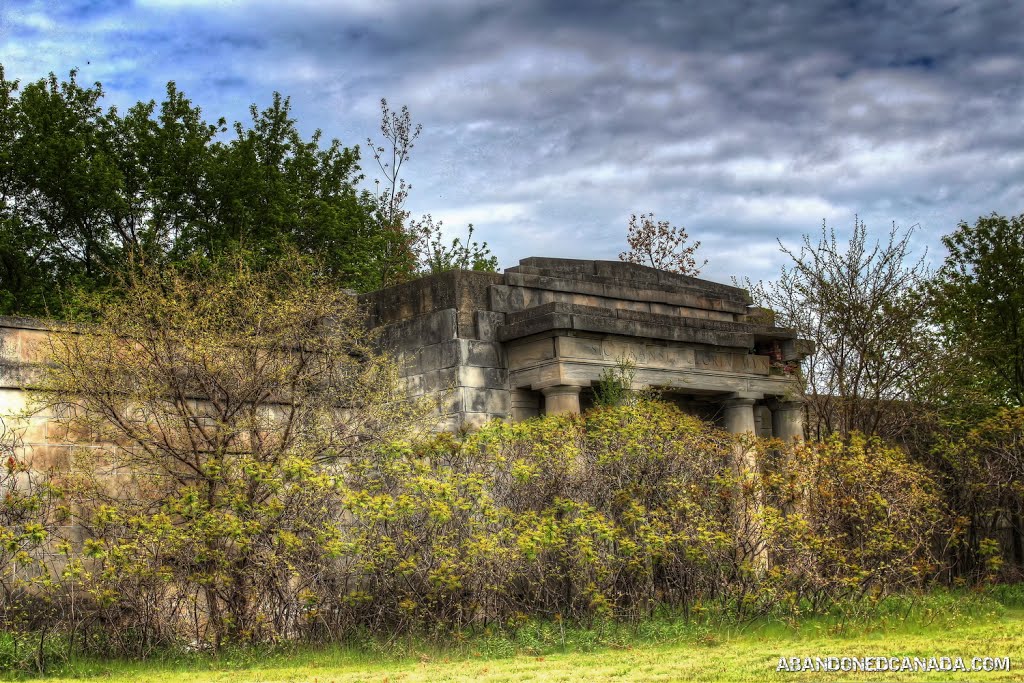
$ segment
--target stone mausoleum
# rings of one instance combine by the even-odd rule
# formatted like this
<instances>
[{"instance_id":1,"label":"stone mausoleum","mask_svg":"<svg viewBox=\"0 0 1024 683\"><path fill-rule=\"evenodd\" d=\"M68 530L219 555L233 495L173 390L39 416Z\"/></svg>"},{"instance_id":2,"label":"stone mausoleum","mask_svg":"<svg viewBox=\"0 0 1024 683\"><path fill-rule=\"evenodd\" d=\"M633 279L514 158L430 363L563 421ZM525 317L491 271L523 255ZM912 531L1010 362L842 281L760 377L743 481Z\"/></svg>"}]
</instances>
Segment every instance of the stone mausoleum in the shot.
<instances>
[{"instance_id":1,"label":"stone mausoleum","mask_svg":"<svg viewBox=\"0 0 1024 683\"><path fill-rule=\"evenodd\" d=\"M384 342L397 354L405 387L413 397L436 393L445 399L439 427L449 429L471 428L493 418L519 420L546 413L580 412L593 402L595 384L608 369L625 360L635 365L634 389L655 389L690 413L718 422L729 431L790 439L804 437L796 376L788 372L811 348L792 331L773 326L769 312L751 307L746 290L637 265L618 262L541 258L528 258L501 274L461 271L438 274L360 296L371 326L381 330ZM44 357L50 326L46 321L0 317L0 419L14 426L37 466L66 462L73 444L66 430L44 411L24 421L11 419L26 406L25 387Z\"/></svg>"},{"instance_id":2,"label":"stone mausoleum","mask_svg":"<svg viewBox=\"0 0 1024 683\"><path fill-rule=\"evenodd\" d=\"M386 343L398 354L404 384L413 396L445 392L445 428L470 428L493 418L519 420L545 413L581 412L594 402L594 386L608 369L626 360L634 365L634 389L655 389L688 412L718 422L728 430L790 439L803 437L803 413L793 368L810 350L810 343L796 338L795 331L774 326L769 312L752 307L747 290L630 263L529 257L502 274L460 271L439 274L360 296L373 326L381 328Z\"/></svg>"}]
</instances>

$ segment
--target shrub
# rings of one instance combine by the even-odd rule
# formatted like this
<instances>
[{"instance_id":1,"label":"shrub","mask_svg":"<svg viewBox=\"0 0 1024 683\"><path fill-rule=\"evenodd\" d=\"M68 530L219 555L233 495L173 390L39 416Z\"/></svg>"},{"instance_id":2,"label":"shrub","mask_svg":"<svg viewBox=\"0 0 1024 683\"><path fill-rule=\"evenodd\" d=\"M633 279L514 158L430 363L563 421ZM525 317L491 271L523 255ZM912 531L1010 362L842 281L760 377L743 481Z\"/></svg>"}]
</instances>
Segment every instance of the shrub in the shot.
<instances>
[{"instance_id":1,"label":"shrub","mask_svg":"<svg viewBox=\"0 0 1024 683\"><path fill-rule=\"evenodd\" d=\"M88 532L80 551L72 551L62 576L63 588L88 595L79 640L90 649L145 654L161 644L220 645L229 641L270 642L285 639L332 641L362 633L448 632L468 627L513 628L538 618L553 624L643 619L664 608L687 615L708 610L744 619L769 613L792 616L866 598L869 604L891 591L919 587L937 570L933 542L947 520L929 474L899 451L860 436L801 446L743 441L759 462L754 474L738 471L734 438L667 403L642 399L577 415L548 416L515 424L493 422L470 434L368 437L349 447L342 460L302 439L262 460L248 449L201 461L200 477L133 466L134 498L106 494L99 477L82 477L74 488ZM765 569L750 565L744 551L764 547L771 562Z\"/></svg>"},{"instance_id":2,"label":"shrub","mask_svg":"<svg viewBox=\"0 0 1024 683\"><path fill-rule=\"evenodd\" d=\"M770 537L776 578L793 601L808 599L814 609L836 602L920 587L940 573L942 553L937 542L949 536L952 524L933 475L898 448L885 445L879 439L854 433L845 439L836 436L824 441L774 450L769 443L764 455L772 464L765 482L769 522L766 532Z\"/></svg>"},{"instance_id":3,"label":"shrub","mask_svg":"<svg viewBox=\"0 0 1024 683\"><path fill-rule=\"evenodd\" d=\"M57 525L65 516L65 509L61 504L62 491L49 473L32 469L26 459L16 433L0 418L0 631L4 636L0 641L0 668L30 668L43 672L52 649L45 638L46 631L65 626L64 621L52 598L55 593L52 551Z\"/></svg>"},{"instance_id":4,"label":"shrub","mask_svg":"<svg viewBox=\"0 0 1024 683\"><path fill-rule=\"evenodd\" d=\"M941 443L935 450L950 470L949 494L950 504L963 516L960 522L964 530L956 556L962 572L975 579L1019 579L1024 562L1024 463L1024 408L1002 408L993 416L978 423L961 438Z\"/></svg>"},{"instance_id":5,"label":"shrub","mask_svg":"<svg viewBox=\"0 0 1024 683\"><path fill-rule=\"evenodd\" d=\"M69 492L84 538L63 576L91 600L82 631L109 634L103 645L139 655L158 645L185 642L218 648L225 642L257 642L294 637L319 616L310 610L308 593L334 588L323 584L323 575L338 551L342 509L338 483L344 461L405 434L425 412L399 392L395 362L378 350L352 296L331 285L314 266L297 257L257 273L243 259L164 270L142 266L130 275L120 298L94 302L95 317L78 328L55 334L39 396L77 432L93 440L76 452L73 488Z\"/></svg>"}]
</instances>

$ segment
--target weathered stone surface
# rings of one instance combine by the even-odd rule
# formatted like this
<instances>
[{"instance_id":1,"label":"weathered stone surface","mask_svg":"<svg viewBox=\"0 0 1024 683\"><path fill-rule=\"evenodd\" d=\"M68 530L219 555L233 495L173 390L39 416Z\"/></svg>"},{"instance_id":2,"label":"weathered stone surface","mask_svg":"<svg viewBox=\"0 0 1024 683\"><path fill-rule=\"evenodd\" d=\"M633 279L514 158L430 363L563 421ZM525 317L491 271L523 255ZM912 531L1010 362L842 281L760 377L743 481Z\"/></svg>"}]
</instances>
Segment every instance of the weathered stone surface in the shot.
<instances>
[{"instance_id":1,"label":"weathered stone surface","mask_svg":"<svg viewBox=\"0 0 1024 683\"><path fill-rule=\"evenodd\" d=\"M765 405L755 405L754 410L754 414L756 430L756 434L760 437L767 438L771 438L772 434L772 411Z\"/></svg>"},{"instance_id":2,"label":"weathered stone surface","mask_svg":"<svg viewBox=\"0 0 1024 683\"><path fill-rule=\"evenodd\" d=\"M798 361L814 353L815 345L813 341L793 338L782 342L782 353L784 361Z\"/></svg>"},{"instance_id":3,"label":"weathered stone surface","mask_svg":"<svg viewBox=\"0 0 1024 683\"><path fill-rule=\"evenodd\" d=\"M502 282L501 274L455 270L415 280L381 290L360 295L359 302L367 312L371 326L385 325L450 307L463 312L486 309L489 285Z\"/></svg>"},{"instance_id":4,"label":"weathered stone surface","mask_svg":"<svg viewBox=\"0 0 1024 683\"><path fill-rule=\"evenodd\" d=\"M471 412L486 413L502 417L508 417L511 411L511 397L510 392L506 390L463 387L464 410Z\"/></svg>"},{"instance_id":5,"label":"weathered stone surface","mask_svg":"<svg viewBox=\"0 0 1024 683\"><path fill-rule=\"evenodd\" d=\"M27 325L19 328L0 328L0 362L30 364L43 362L50 350L51 342L51 332L33 327L28 327L24 318L7 318L7 320L16 321L11 324Z\"/></svg>"},{"instance_id":6,"label":"weathered stone surface","mask_svg":"<svg viewBox=\"0 0 1024 683\"><path fill-rule=\"evenodd\" d=\"M586 360L596 360L603 361L606 357L607 347L601 337L570 337L566 336L555 339L557 347L557 354L559 358L568 358ZM617 342L609 341L609 346Z\"/></svg>"},{"instance_id":7,"label":"weathered stone surface","mask_svg":"<svg viewBox=\"0 0 1024 683\"><path fill-rule=\"evenodd\" d=\"M39 379L41 372L41 368L37 365L32 365L25 363L0 361L0 387L26 387Z\"/></svg>"},{"instance_id":8,"label":"weathered stone surface","mask_svg":"<svg viewBox=\"0 0 1024 683\"><path fill-rule=\"evenodd\" d=\"M526 389L539 390L545 387L560 384L567 378L562 374L566 364L552 359L541 364L521 368L510 371L509 380L509 386L513 389ZM595 381L600 378L600 373L596 373L592 380ZM586 386L590 386L591 378L587 378Z\"/></svg>"},{"instance_id":9,"label":"weathered stone surface","mask_svg":"<svg viewBox=\"0 0 1024 683\"><path fill-rule=\"evenodd\" d=\"M458 366L462 361L460 339L451 339L440 343L427 345L419 349L418 364L419 372L425 372Z\"/></svg>"},{"instance_id":10,"label":"weathered stone surface","mask_svg":"<svg viewBox=\"0 0 1024 683\"><path fill-rule=\"evenodd\" d=\"M753 345L753 336L739 332L730 332L699 328L681 327L598 316L573 315L571 329L588 332L597 332L632 337L669 340L721 346L747 348Z\"/></svg>"},{"instance_id":11,"label":"weathered stone surface","mask_svg":"<svg viewBox=\"0 0 1024 683\"><path fill-rule=\"evenodd\" d=\"M460 423L461 429L478 429L495 419L501 419L501 416L497 416L490 413L464 412Z\"/></svg>"},{"instance_id":12,"label":"weathered stone surface","mask_svg":"<svg viewBox=\"0 0 1024 683\"><path fill-rule=\"evenodd\" d=\"M660 286L655 290L646 286L638 287L624 280L603 281L592 279L570 279L523 273L506 273L506 285L541 292L557 292L616 300L652 302L742 314L747 312L748 300L723 296L719 290L705 290L689 287L670 287ZM534 302L529 299L530 295L524 293L523 304L529 305ZM514 308L518 302L510 298L507 307ZM597 304L597 298L590 301Z\"/></svg>"},{"instance_id":13,"label":"weathered stone surface","mask_svg":"<svg viewBox=\"0 0 1024 683\"><path fill-rule=\"evenodd\" d=\"M445 309L433 313L429 313L393 323L382 330L382 342L385 347L398 351L421 348L425 345L435 344L448 340L457 338L456 317L456 309Z\"/></svg>"},{"instance_id":14,"label":"weathered stone surface","mask_svg":"<svg viewBox=\"0 0 1024 683\"><path fill-rule=\"evenodd\" d=\"M618 261L597 261L532 257L520 261L520 266L506 269L506 273L511 272L598 282L624 282L636 288L683 289L708 291L738 301L750 303L749 294L743 289L666 271L659 270L646 266Z\"/></svg>"},{"instance_id":15,"label":"weathered stone surface","mask_svg":"<svg viewBox=\"0 0 1024 683\"><path fill-rule=\"evenodd\" d=\"M452 271L358 296L369 326L379 331L382 345L396 354L403 388L409 395L444 398L438 412L439 426L455 429L490 419L526 419L543 409L542 390L559 406L578 405L578 394L622 361L633 364L636 387L660 387L681 404L700 407L703 415L719 414L714 402L730 396L759 400L757 414L762 431L769 422L789 425L800 412L788 407L785 418L770 418L762 398L795 396L795 380L792 376L769 375L769 353L781 353L785 361L800 360L814 348L791 331L774 326L772 318L752 307L746 290L623 262L529 258L502 274ZM53 327L45 322L0 317L0 413L11 414L11 401L40 369L41 354ZM38 422L23 425L39 447L58 446L89 436L62 434L50 418L41 415ZM39 458L60 459L60 451L42 451Z\"/></svg>"},{"instance_id":16,"label":"weathered stone surface","mask_svg":"<svg viewBox=\"0 0 1024 683\"><path fill-rule=\"evenodd\" d=\"M554 329L576 329L630 336L693 342L724 346L751 347L754 341L790 339L796 335L792 330L738 322L697 318L625 309L612 309L572 303L552 302L507 314L508 323L500 330L500 338L506 340ZM572 322L557 316L572 316Z\"/></svg>"},{"instance_id":17,"label":"weathered stone surface","mask_svg":"<svg viewBox=\"0 0 1024 683\"><path fill-rule=\"evenodd\" d=\"M529 257L521 260L518 268L514 267L506 270L506 272L520 270L537 274L545 274L574 277L594 276L596 261L539 257Z\"/></svg>"},{"instance_id":18,"label":"weathered stone surface","mask_svg":"<svg viewBox=\"0 0 1024 683\"><path fill-rule=\"evenodd\" d=\"M539 392L526 390L513 390L510 392L511 404L511 411L510 416L513 421L520 421L539 416L540 414L541 395Z\"/></svg>"},{"instance_id":19,"label":"weathered stone surface","mask_svg":"<svg viewBox=\"0 0 1024 683\"><path fill-rule=\"evenodd\" d=\"M506 321L506 314L499 312L476 310L474 313L476 323L476 338L480 340L494 342L498 341L498 330Z\"/></svg>"},{"instance_id":20,"label":"weathered stone surface","mask_svg":"<svg viewBox=\"0 0 1024 683\"><path fill-rule=\"evenodd\" d=\"M504 359L503 346L498 342L494 341L460 340L462 362L470 366L496 368L502 368L507 367Z\"/></svg>"},{"instance_id":21,"label":"weathered stone surface","mask_svg":"<svg viewBox=\"0 0 1024 683\"><path fill-rule=\"evenodd\" d=\"M696 368L719 371L761 374L765 375L769 374L769 358L765 356L759 356L751 354L741 354L704 350L700 350L695 353Z\"/></svg>"},{"instance_id":22,"label":"weathered stone surface","mask_svg":"<svg viewBox=\"0 0 1024 683\"><path fill-rule=\"evenodd\" d=\"M525 342L520 342L508 345L507 354L510 368L517 368L535 364L555 358L554 338L546 338Z\"/></svg>"},{"instance_id":23,"label":"weathered stone surface","mask_svg":"<svg viewBox=\"0 0 1024 683\"><path fill-rule=\"evenodd\" d=\"M483 367L463 366L458 369L457 382L460 386L508 389L508 370L505 368L495 368Z\"/></svg>"},{"instance_id":24,"label":"weathered stone surface","mask_svg":"<svg viewBox=\"0 0 1024 683\"><path fill-rule=\"evenodd\" d=\"M573 328L573 316L566 314L550 314L530 318L514 324L503 326L499 332L499 340L507 341L554 330L567 330Z\"/></svg>"},{"instance_id":25,"label":"weathered stone surface","mask_svg":"<svg viewBox=\"0 0 1024 683\"><path fill-rule=\"evenodd\" d=\"M566 384L543 388L545 407L545 412L549 414L579 414L581 410L580 399L581 387Z\"/></svg>"},{"instance_id":26,"label":"weathered stone surface","mask_svg":"<svg viewBox=\"0 0 1024 683\"><path fill-rule=\"evenodd\" d=\"M558 342L558 358L598 361L604 363L628 362L638 367L648 367L670 369L680 369L694 366L694 349L681 346L668 346L642 341L633 341L616 338L559 337Z\"/></svg>"}]
</instances>

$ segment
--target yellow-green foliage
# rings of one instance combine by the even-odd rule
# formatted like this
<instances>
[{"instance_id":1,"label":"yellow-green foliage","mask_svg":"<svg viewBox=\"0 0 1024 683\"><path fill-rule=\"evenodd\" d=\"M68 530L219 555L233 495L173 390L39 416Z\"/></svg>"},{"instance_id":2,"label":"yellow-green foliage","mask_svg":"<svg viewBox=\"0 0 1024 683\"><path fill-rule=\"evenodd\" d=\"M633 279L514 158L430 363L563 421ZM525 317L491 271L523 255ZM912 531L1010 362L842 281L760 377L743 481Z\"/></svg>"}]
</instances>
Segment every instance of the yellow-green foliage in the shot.
<instances>
[{"instance_id":1,"label":"yellow-green foliage","mask_svg":"<svg viewBox=\"0 0 1024 683\"><path fill-rule=\"evenodd\" d=\"M380 449L374 457L352 464L346 484L346 509L353 515L349 552L366 579L351 597L380 625L394 627L417 623L513 622L527 614L566 618L635 614L649 611L663 601L693 599L698 587L712 591L731 549L724 496L707 494L724 483L729 464L729 440L665 403L645 402L591 412L587 417L556 416L514 424L495 422L459 441L445 434L420 447Z\"/></svg>"},{"instance_id":2,"label":"yellow-green foliage","mask_svg":"<svg viewBox=\"0 0 1024 683\"><path fill-rule=\"evenodd\" d=\"M365 581L357 582L348 599L356 621L381 628L497 622L514 624L529 615L574 620L608 617L634 618L664 604L691 610L712 599L731 604L741 613L826 607L839 600L919 585L937 569L932 546L946 519L929 475L900 451L863 438L788 448L774 441L757 448L761 475L751 479L733 468L734 442L729 436L665 403L641 400L631 404L596 409L583 416L551 416L516 424L495 422L461 439L444 434L423 445L382 449L350 467L344 495L352 520L345 552ZM767 571L754 568L740 550L741 535L746 546L764 548L770 559Z\"/></svg>"},{"instance_id":3,"label":"yellow-green foliage","mask_svg":"<svg viewBox=\"0 0 1024 683\"><path fill-rule=\"evenodd\" d=\"M335 591L335 559L343 550L341 474L345 460L359 461L363 453L404 436L428 410L406 399L397 385L397 368L366 328L354 297L332 285L310 264L298 258L258 272L241 260L162 270L144 267L130 274L121 298L96 302L94 319L53 335L49 360L37 394L79 439L73 470L66 474L68 500L81 536L63 547L68 559L55 575L69 603L65 614L76 634L90 633L117 651L144 652L155 646L187 640L213 644L297 637L322 618L308 596Z\"/></svg>"},{"instance_id":4,"label":"yellow-green foliage","mask_svg":"<svg viewBox=\"0 0 1024 683\"><path fill-rule=\"evenodd\" d=\"M948 494L950 505L962 515L958 521L964 532L962 541L957 549L958 560L965 571L987 579L999 577L1011 580L1020 578L1020 545L1014 542L1013 534L1020 534L1020 520L1024 507L1024 408L1002 408L995 415L978 423L961 438L940 443L936 450L949 469ZM1005 563L1010 557L1015 561Z\"/></svg>"},{"instance_id":5,"label":"yellow-green foliage","mask_svg":"<svg viewBox=\"0 0 1024 683\"><path fill-rule=\"evenodd\" d=\"M239 424L222 415L165 443L165 432L143 430L144 420L120 432L120 450L96 452L122 466L132 495L110 490L100 460L82 460L73 492L87 534L81 546L66 546L67 562L57 582L77 598L76 615L105 629L86 645L142 653L156 643L335 639L362 629L392 633L494 625L513 627L538 617L557 623L646 617L662 606L700 613L712 603L743 618L775 610L789 615L920 583L935 570L932 545L945 519L928 473L907 461L902 452L862 438L802 446L740 441L666 403L644 399L596 409L582 416L548 416L512 425L496 421L471 434L406 436L393 427L373 428L376 418L405 415L381 404L382 393L361 405L360 432L341 431L354 417L328 428L315 411L285 434L273 419L239 437ZM103 393L75 413L98 429L126 404ZM158 390L143 382L133 405L168 411ZM320 385L301 374L307 393L292 394L316 407ZM187 436L219 437L218 447L189 451ZM737 468L737 449L753 449L756 472ZM232 365L202 355L182 359L216 368ZM763 548L767 568L751 563L749 548ZM76 387L65 373L57 392ZM258 376L234 378L244 386Z\"/></svg>"},{"instance_id":6,"label":"yellow-green foliage","mask_svg":"<svg viewBox=\"0 0 1024 683\"><path fill-rule=\"evenodd\" d=\"M845 440L837 436L823 442L778 449L782 444L765 443L766 528L775 564L772 577L781 597L792 602L805 598L815 605L894 590L918 587L938 574L941 552L937 542L948 540L952 525L932 474L919 464L912 462L902 450L855 433Z\"/></svg>"}]
</instances>

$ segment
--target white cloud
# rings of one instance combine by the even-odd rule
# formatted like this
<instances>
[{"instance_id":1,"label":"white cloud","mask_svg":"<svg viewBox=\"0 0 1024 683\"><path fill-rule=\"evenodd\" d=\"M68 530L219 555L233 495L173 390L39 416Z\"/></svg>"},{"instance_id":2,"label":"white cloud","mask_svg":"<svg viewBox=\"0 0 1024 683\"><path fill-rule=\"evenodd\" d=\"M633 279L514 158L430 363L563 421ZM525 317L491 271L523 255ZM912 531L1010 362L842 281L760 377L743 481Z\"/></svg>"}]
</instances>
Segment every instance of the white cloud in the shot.
<instances>
[{"instance_id":1,"label":"white cloud","mask_svg":"<svg viewBox=\"0 0 1024 683\"><path fill-rule=\"evenodd\" d=\"M509 202L511 203L485 203L468 205L449 208L442 208L432 212L432 216L437 220L443 220L446 232L451 231L453 237L464 234L466 225L472 223L478 230L490 225L511 223L530 219L532 215L528 206L524 203Z\"/></svg>"}]
</instances>

